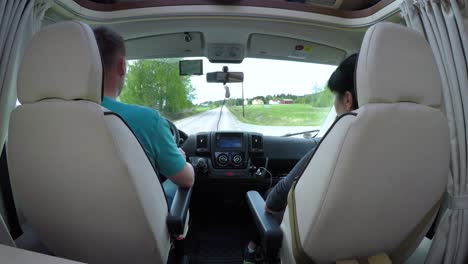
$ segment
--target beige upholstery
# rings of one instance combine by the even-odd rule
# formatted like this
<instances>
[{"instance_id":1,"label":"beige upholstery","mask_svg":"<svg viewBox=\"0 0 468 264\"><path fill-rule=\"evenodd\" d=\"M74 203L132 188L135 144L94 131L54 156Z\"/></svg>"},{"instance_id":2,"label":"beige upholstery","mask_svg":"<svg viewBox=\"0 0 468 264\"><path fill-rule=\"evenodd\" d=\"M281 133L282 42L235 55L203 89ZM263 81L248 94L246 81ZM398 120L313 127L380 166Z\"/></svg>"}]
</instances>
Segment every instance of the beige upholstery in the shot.
<instances>
[{"instance_id":1,"label":"beige upholstery","mask_svg":"<svg viewBox=\"0 0 468 264\"><path fill-rule=\"evenodd\" d=\"M366 34L359 58L357 73L357 90L360 106L356 116L348 115L340 119L323 140L296 186L295 193L299 237L305 253L317 263L331 263L337 260L367 257L382 252L392 255L411 231L440 199L445 189L449 170L449 134L447 120L438 108L441 98L441 87L432 53L423 38L410 30L394 24L382 23L370 28ZM290 217L285 216L282 226L285 235L281 252L283 263L295 263L291 249ZM424 231L417 239L416 243L395 259L393 263L401 263L411 252L424 235ZM406 49L395 50L403 45Z\"/></svg>"},{"instance_id":2,"label":"beige upholstery","mask_svg":"<svg viewBox=\"0 0 468 264\"><path fill-rule=\"evenodd\" d=\"M83 26L78 27L78 22L74 22L76 29L73 34L66 32L70 26L69 22L56 24L52 27L47 27L42 30L40 34L35 35L25 53L19 72L19 76L17 84L17 92L19 101L23 104L35 102L43 99L58 98L69 100L81 99L101 103L102 73L101 61L98 48L91 28ZM61 34L57 34L60 30Z\"/></svg>"},{"instance_id":3,"label":"beige upholstery","mask_svg":"<svg viewBox=\"0 0 468 264\"><path fill-rule=\"evenodd\" d=\"M7 246L0 245L0 263L15 264L78 264L82 263L59 258L45 255L29 251Z\"/></svg>"},{"instance_id":4,"label":"beige upholstery","mask_svg":"<svg viewBox=\"0 0 468 264\"><path fill-rule=\"evenodd\" d=\"M92 30L81 22L63 22L46 28L35 36L24 59L19 78L25 80L42 79L36 83L46 86L36 86L35 82L23 81L19 85L21 105L14 110L11 116L8 147L8 159L14 194L26 219L37 231L49 250L58 256L89 263L166 263L170 246L166 222L168 210L162 188L152 167L139 143L126 125L116 115L105 115L105 110L100 105L102 74L97 46ZM56 39L71 40L66 48ZM36 64L36 60L45 62L52 67ZM61 72L59 65L68 70ZM25 62L38 66L33 68ZM81 58L75 63L75 58Z\"/></svg>"},{"instance_id":5,"label":"beige upholstery","mask_svg":"<svg viewBox=\"0 0 468 264\"><path fill-rule=\"evenodd\" d=\"M416 34L410 28L382 24L378 27L371 27L368 31L363 41L359 57L357 71L356 75L357 79L358 99L359 105L364 105L370 103L385 103L412 102L438 108L441 104L441 82L431 49L422 35Z\"/></svg>"}]
</instances>

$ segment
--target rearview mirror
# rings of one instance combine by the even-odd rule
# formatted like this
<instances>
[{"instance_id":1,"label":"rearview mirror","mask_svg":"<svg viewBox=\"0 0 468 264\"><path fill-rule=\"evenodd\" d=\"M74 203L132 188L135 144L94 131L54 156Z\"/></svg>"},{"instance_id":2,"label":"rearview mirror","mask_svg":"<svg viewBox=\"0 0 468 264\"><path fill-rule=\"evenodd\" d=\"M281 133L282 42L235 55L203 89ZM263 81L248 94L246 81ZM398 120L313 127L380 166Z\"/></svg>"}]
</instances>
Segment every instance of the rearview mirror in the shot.
<instances>
[{"instance_id":1,"label":"rearview mirror","mask_svg":"<svg viewBox=\"0 0 468 264\"><path fill-rule=\"evenodd\" d=\"M212 73L207 73L206 78L207 76L206 81L209 83L225 83L223 84L230 83L243 82L244 78L244 76L243 72L210 72Z\"/></svg>"}]
</instances>

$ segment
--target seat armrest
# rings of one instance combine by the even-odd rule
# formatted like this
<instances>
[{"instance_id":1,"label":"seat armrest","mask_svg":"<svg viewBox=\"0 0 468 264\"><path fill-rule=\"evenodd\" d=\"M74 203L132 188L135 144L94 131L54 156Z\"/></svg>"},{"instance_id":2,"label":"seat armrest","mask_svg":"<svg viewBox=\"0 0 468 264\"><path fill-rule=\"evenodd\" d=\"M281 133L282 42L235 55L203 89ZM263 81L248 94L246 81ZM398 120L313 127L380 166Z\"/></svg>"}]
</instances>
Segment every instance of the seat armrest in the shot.
<instances>
[{"instance_id":1,"label":"seat armrest","mask_svg":"<svg viewBox=\"0 0 468 264\"><path fill-rule=\"evenodd\" d=\"M256 225L261 237L263 247L265 251L265 255L268 257L272 257L276 256L278 251L281 247L282 242L283 238L283 233L281 229L279 224L275 218L265 210L265 201L257 191L248 191L247 194L247 201L250 209L253 215Z\"/></svg>"},{"instance_id":2,"label":"seat armrest","mask_svg":"<svg viewBox=\"0 0 468 264\"><path fill-rule=\"evenodd\" d=\"M170 210L169 214L167 217L166 221L170 235L174 237L179 236L184 234L186 221L188 216L189 206L192 193L192 188L186 188L178 187L178 189L173 200Z\"/></svg>"}]
</instances>

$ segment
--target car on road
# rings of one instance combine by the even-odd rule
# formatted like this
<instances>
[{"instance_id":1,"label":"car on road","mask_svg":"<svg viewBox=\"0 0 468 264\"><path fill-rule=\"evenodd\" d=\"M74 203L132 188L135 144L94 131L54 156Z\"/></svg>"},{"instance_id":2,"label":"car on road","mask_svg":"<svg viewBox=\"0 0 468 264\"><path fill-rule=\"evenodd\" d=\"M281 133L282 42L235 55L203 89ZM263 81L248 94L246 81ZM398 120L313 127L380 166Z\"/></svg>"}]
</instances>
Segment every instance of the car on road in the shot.
<instances>
[{"instance_id":1,"label":"car on road","mask_svg":"<svg viewBox=\"0 0 468 264\"><path fill-rule=\"evenodd\" d=\"M466 182L465 132L466 68L456 55L452 67L445 61L453 54L463 54L468 48L465 31L460 45L444 46L450 36L427 34L427 16L415 22L407 17L412 1L390 0L359 1L285 0L220 1L202 0L35 0L32 5L7 0L1 8L15 12L23 8L29 19L17 15L19 29L4 32L19 44L11 53L16 59L10 71L2 69L10 59L0 54L0 106L8 115L0 124L5 141L0 162L0 263L242 263L247 243L253 239L259 246L257 263L468 263L466 221L461 214L467 210L462 204ZM189 189L179 188L171 207L167 204L158 176L131 130L122 118L102 107L102 65L91 27L108 26L123 37L127 52L127 77L119 101L156 109L168 122L175 141L195 170L195 185ZM334 107L334 95L327 87L328 78L347 56L360 52L355 74L359 109L338 117ZM273 187L284 179L312 149L312 154L294 181L282 221L266 210L265 199ZM466 0L456 11L462 10L461 24L467 25ZM0 11L0 31L14 20L3 19ZM1 86L18 77L17 106L15 84ZM442 46L443 55L433 51ZM453 87L461 87L457 96Z\"/></svg>"}]
</instances>

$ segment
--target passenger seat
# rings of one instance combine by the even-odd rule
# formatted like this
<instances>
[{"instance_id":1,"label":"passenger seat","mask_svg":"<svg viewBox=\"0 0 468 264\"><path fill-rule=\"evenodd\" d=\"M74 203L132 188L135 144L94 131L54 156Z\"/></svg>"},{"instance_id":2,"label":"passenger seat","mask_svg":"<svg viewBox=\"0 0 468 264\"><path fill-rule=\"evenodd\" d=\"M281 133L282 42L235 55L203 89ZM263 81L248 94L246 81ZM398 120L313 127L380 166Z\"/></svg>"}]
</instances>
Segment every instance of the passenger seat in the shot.
<instances>
[{"instance_id":1,"label":"passenger seat","mask_svg":"<svg viewBox=\"0 0 468 264\"><path fill-rule=\"evenodd\" d=\"M82 263L59 258L45 255L25 250L15 248L10 246L0 245L0 263L13 264L78 264Z\"/></svg>"},{"instance_id":2,"label":"passenger seat","mask_svg":"<svg viewBox=\"0 0 468 264\"><path fill-rule=\"evenodd\" d=\"M388 23L379 23L369 28L365 35L359 55L356 72L356 83L359 109L338 118L322 139L302 174L290 191L286 212L280 228L265 211L264 203L257 192L249 192L247 196L257 224L266 242L267 256L274 256L279 247L282 263L332 263L336 261L343 263L356 263L360 260L370 261L375 259L403 263L419 244L435 218L445 191L449 173L450 151L448 122L441 110L442 97L441 82L432 52L427 42L420 34L400 25Z\"/></svg>"}]
</instances>

